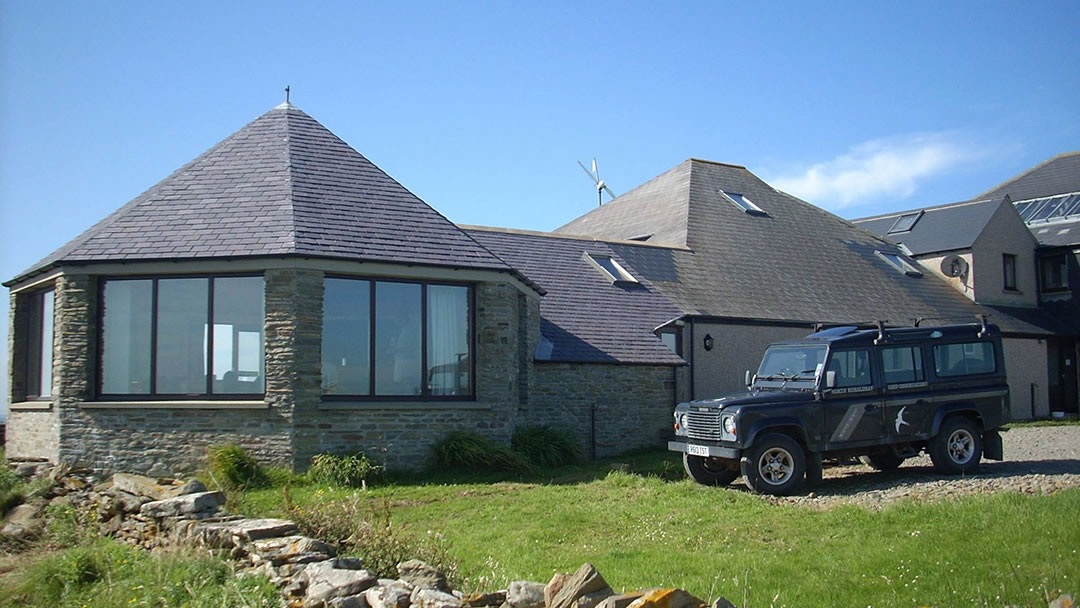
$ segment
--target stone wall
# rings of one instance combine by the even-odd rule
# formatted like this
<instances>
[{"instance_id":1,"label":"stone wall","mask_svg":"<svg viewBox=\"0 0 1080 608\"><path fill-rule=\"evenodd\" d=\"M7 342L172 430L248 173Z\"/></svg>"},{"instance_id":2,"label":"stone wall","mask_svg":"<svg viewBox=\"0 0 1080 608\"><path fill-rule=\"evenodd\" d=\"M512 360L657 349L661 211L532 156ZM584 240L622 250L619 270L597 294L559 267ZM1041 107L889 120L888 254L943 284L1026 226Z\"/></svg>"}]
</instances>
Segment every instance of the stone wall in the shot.
<instances>
[{"instance_id":1,"label":"stone wall","mask_svg":"<svg viewBox=\"0 0 1080 608\"><path fill-rule=\"evenodd\" d=\"M40 459L57 461L59 445L59 424L54 402L34 402L34 406L48 409L20 409L17 404L26 399L26 365L28 342L28 295L20 293L11 293L10 300L8 346L9 409L6 429L5 452L7 457L34 460Z\"/></svg>"},{"instance_id":2,"label":"stone wall","mask_svg":"<svg viewBox=\"0 0 1080 608\"><path fill-rule=\"evenodd\" d=\"M267 277L267 407L263 409L229 409L213 403L193 403L176 406L150 402L103 408L91 402L96 366L96 281L86 276L62 276L56 284L56 306L59 347L55 371L60 422L59 460L107 471L119 470L161 473L191 471L205 466L207 446L237 442L266 464L292 466L292 394L301 394L311 380L290 369L287 354L298 339L291 319L305 319L292 295L308 293L299 283L298 273L271 270ZM296 352L305 352L302 339ZM321 296L321 272L317 276Z\"/></svg>"},{"instance_id":3,"label":"stone wall","mask_svg":"<svg viewBox=\"0 0 1080 608\"><path fill-rule=\"evenodd\" d=\"M677 400L685 394L685 369L670 366L558 363L536 362L535 378L527 415L529 423L545 424L573 431L579 438L585 457L604 457L637 448L662 446L672 427L672 413ZM592 437L595 417L595 450Z\"/></svg>"}]
</instances>

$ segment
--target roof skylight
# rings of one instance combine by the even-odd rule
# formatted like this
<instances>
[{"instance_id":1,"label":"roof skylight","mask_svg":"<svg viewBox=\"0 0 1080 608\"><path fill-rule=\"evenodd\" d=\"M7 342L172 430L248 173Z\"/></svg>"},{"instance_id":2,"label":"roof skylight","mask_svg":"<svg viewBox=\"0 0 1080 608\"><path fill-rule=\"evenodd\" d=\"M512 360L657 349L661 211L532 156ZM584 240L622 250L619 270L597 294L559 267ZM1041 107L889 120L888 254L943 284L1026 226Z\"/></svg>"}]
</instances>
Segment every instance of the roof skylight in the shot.
<instances>
[{"instance_id":1,"label":"roof skylight","mask_svg":"<svg viewBox=\"0 0 1080 608\"><path fill-rule=\"evenodd\" d=\"M923 273L918 269L914 263L908 261L907 259L896 253L884 252L876 249L875 254L882 259L896 270L909 276L921 277Z\"/></svg>"},{"instance_id":2,"label":"roof skylight","mask_svg":"<svg viewBox=\"0 0 1080 608\"><path fill-rule=\"evenodd\" d=\"M747 213L763 215L767 215L767 213L759 207L743 194L724 191L720 189L720 193L742 210Z\"/></svg>"},{"instance_id":3,"label":"roof skylight","mask_svg":"<svg viewBox=\"0 0 1080 608\"><path fill-rule=\"evenodd\" d=\"M637 283L638 281L609 255L601 254L594 254L586 252L584 255L585 259L595 267L606 277L612 282L620 282Z\"/></svg>"},{"instance_id":4,"label":"roof skylight","mask_svg":"<svg viewBox=\"0 0 1080 608\"><path fill-rule=\"evenodd\" d=\"M887 234L891 234L910 231L922 216L925 212L919 209L919 211L900 215L887 232Z\"/></svg>"},{"instance_id":5,"label":"roof skylight","mask_svg":"<svg viewBox=\"0 0 1080 608\"><path fill-rule=\"evenodd\" d=\"M1057 195L1014 203L1016 210L1027 224L1050 222L1074 218L1080 215L1080 192L1071 194Z\"/></svg>"}]
</instances>

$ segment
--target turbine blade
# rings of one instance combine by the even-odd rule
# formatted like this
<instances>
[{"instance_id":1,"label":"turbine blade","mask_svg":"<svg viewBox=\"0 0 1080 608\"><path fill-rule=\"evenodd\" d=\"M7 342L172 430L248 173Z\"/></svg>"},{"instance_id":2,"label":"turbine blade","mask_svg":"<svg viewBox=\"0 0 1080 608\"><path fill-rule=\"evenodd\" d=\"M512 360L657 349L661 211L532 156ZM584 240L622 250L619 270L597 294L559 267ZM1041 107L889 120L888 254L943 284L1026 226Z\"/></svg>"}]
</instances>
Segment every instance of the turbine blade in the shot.
<instances>
[{"instance_id":1,"label":"turbine blade","mask_svg":"<svg viewBox=\"0 0 1080 608\"><path fill-rule=\"evenodd\" d=\"M599 181L597 176L589 172L588 168L584 164L579 161L577 161L581 167L594 183Z\"/></svg>"},{"instance_id":2,"label":"turbine blade","mask_svg":"<svg viewBox=\"0 0 1080 608\"><path fill-rule=\"evenodd\" d=\"M594 157L592 160L592 171L598 178L598 172L596 159Z\"/></svg>"},{"instance_id":3,"label":"turbine blade","mask_svg":"<svg viewBox=\"0 0 1080 608\"><path fill-rule=\"evenodd\" d=\"M603 186L603 190L607 192L609 196L613 199L617 198L617 196L606 184Z\"/></svg>"}]
</instances>

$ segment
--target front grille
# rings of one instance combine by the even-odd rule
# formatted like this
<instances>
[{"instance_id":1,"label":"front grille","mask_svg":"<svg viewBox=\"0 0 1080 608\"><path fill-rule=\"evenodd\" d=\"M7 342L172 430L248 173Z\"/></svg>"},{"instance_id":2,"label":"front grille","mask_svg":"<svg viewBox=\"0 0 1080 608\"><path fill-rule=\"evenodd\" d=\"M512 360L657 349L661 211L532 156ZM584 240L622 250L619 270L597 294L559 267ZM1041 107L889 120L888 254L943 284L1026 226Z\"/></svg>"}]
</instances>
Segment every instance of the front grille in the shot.
<instances>
[{"instance_id":1,"label":"front grille","mask_svg":"<svg viewBox=\"0 0 1080 608\"><path fill-rule=\"evenodd\" d=\"M692 410L687 413L687 431L689 438L694 439L712 441L720 441L722 432L721 419L721 415L719 411L694 411Z\"/></svg>"}]
</instances>

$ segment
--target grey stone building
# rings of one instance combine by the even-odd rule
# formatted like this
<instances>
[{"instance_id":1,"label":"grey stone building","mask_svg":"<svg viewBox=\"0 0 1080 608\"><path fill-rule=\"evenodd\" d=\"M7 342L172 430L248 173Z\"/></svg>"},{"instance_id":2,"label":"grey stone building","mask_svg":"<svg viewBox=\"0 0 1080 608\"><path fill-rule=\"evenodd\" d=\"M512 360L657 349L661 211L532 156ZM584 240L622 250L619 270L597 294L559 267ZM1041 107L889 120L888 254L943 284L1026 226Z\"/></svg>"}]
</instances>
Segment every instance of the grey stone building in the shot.
<instances>
[{"instance_id":1,"label":"grey stone building","mask_svg":"<svg viewBox=\"0 0 1080 608\"><path fill-rule=\"evenodd\" d=\"M672 314L668 302L645 288L609 305L604 313L638 318L631 328L636 349L606 349L544 320L548 338L541 338L541 300L546 290L434 210L298 108L285 103L253 121L6 284L10 289L10 408L6 446L8 457L80 463L105 469L174 470L199 467L208 445L237 441L267 463L303 469L315 453L364 450L400 469L421 467L431 445L449 431L467 428L507 442L515 426L528 422L572 422L585 448L598 456L656 442L676 397L677 368L686 364L650 332ZM537 355L538 345L555 356Z\"/></svg>"}]
</instances>

